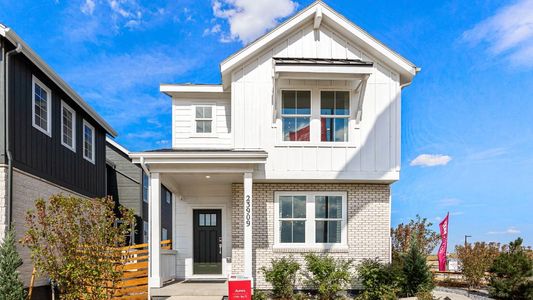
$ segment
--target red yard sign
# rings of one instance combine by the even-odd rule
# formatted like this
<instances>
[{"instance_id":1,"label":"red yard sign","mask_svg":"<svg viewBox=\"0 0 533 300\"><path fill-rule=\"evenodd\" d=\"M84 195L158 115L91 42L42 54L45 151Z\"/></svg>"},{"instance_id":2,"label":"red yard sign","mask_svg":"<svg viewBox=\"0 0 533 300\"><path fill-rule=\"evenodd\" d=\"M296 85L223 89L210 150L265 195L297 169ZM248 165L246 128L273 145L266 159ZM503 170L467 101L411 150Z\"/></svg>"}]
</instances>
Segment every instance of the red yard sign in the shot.
<instances>
[{"instance_id":1,"label":"red yard sign","mask_svg":"<svg viewBox=\"0 0 533 300\"><path fill-rule=\"evenodd\" d=\"M228 296L229 300L252 300L252 282L250 278L246 278L238 276L231 276L228 281Z\"/></svg>"}]
</instances>

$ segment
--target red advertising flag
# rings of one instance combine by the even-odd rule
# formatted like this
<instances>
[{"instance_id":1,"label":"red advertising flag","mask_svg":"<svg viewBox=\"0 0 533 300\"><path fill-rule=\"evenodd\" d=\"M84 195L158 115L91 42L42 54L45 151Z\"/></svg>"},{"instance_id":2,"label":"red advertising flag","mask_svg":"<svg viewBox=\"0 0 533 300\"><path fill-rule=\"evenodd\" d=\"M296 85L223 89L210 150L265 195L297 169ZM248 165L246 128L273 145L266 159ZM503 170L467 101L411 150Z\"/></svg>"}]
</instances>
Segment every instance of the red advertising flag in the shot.
<instances>
[{"instance_id":1,"label":"red advertising flag","mask_svg":"<svg viewBox=\"0 0 533 300\"><path fill-rule=\"evenodd\" d=\"M440 247L438 253L439 271L446 271L446 258L447 246L448 234L448 230L449 212L444 219L439 225L441 238L442 242Z\"/></svg>"}]
</instances>

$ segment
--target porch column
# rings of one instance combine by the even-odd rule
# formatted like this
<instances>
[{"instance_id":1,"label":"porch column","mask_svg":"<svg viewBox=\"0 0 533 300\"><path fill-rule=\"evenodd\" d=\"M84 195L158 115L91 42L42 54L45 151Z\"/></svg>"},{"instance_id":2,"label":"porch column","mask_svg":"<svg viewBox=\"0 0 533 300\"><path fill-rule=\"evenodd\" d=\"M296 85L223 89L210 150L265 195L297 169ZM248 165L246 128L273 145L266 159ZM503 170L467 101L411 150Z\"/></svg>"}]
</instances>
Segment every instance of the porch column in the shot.
<instances>
[{"instance_id":1,"label":"porch column","mask_svg":"<svg viewBox=\"0 0 533 300\"><path fill-rule=\"evenodd\" d=\"M149 287L153 287L158 288L162 286L161 277L161 235L161 190L160 173L151 173L150 177L149 194L150 192L149 203L149 263L150 267L149 280Z\"/></svg>"},{"instance_id":2,"label":"porch column","mask_svg":"<svg viewBox=\"0 0 533 300\"><path fill-rule=\"evenodd\" d=\"M253 181L251 172L246 172L248 173L244 173L244 275L252 277L252 212L252 185Z\"/></svg>"}]
</instances>

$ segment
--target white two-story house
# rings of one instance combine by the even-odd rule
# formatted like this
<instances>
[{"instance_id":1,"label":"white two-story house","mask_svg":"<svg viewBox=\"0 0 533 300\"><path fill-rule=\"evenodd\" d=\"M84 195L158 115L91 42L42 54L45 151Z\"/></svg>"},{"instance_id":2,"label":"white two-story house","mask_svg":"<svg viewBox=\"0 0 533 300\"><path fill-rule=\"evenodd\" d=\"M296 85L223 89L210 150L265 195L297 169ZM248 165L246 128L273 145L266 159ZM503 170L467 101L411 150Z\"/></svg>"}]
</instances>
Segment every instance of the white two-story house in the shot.
<instances>
[{"instance_id":1,"label":"white two-story house","mask_svg":"<svg viewBox=\"0 0 533 300\"><path fill-rule=\"evenodd\" d=\"M130 154L134 163L139 163L149 176L150 288L159 288L170 278L226 278L230 273L253 276L255 288L269 288L260 270L261 266L269 266L273 258L292 256L301 261L305 253L316 252L359 261L367 257L390 261L391 184L400 179L400 146L401 90L410 84L419 69L415 65L318 0L260 38L221 62L222 85L162 84L159 89L172 99L172 148ZM173 253L160 249L160 203L161 183L173 192Z\"/></svg>"}]
</instances>

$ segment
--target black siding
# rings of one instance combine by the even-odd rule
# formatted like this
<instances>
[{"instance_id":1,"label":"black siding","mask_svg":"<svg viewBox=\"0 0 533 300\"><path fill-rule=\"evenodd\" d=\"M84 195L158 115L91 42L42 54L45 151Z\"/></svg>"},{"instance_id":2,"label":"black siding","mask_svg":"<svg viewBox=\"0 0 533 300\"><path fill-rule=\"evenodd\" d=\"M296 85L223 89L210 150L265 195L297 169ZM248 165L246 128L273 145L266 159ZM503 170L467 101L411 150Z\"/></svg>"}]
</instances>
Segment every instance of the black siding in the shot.
<instances>
[{"instance_id":1,"label":"black siding","mask_svg":"<svg viewBox=\"0 0 533 300\"><path fill-rule=\"evenodd\" d=\"M28 59L23 54L19 54L10 59L9 95L10 107L10 130L9 135L14 167L89 197L105 197L106 182L105 149L105 130L71 99ZM36 77L52 91L52 136L50 137L32 126L32 74ZM75 153L61 144L61 99L76 111L76 149ZM82 123L84 119L95 128L95 164L84 159L82 153Z\"/></svg>"}]
</instances>

